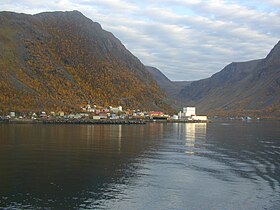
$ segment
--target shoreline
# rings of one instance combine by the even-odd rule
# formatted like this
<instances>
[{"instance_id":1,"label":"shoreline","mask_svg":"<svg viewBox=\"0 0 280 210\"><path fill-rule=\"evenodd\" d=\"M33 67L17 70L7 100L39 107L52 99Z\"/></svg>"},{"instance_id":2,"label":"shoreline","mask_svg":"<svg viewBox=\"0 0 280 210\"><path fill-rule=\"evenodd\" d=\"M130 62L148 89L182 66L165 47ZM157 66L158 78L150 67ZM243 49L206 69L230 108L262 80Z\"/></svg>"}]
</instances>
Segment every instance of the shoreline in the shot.
<instances>
[{"instance_id":1,"label":"shoreline","mask_svg":"<svg viewBox=\"0 0 280 210\"><path fill-rule=\"evenodd\" d=\"M113 125L142 125L148 123L208 123L211 121L199 121L179 120L153 120L147 119L149 120L143 120L121 119L115 120L109 119L103 120L83 119L39 119L35 120L29 119L10 119L8 120L4 120L0 121L0 124L78 124L76 125L83 124L87 124L100 125L104 124Z\"/></svg>"},{"instance_id":2,"label":"shoreline","mask_svg":"<svg viewBox=\"0 0 280 210\"><path fill-rule=\"evenodd\" d=\"M8 119L10 120L4 119L6 120L0 120L0 124L35 124L56 125L109 125L143 125L149 123L210 123L231 122L257 122L276 121L280 121L279 119L275 120L273 119L251 120L238 120L222 119L218 119L220 120L214 119L205 121L201 121L179 120L163 120L141 119L105 119L101 120L85 119L38 119L34 120L30 119Z\"/></svg>"}]
</instances>

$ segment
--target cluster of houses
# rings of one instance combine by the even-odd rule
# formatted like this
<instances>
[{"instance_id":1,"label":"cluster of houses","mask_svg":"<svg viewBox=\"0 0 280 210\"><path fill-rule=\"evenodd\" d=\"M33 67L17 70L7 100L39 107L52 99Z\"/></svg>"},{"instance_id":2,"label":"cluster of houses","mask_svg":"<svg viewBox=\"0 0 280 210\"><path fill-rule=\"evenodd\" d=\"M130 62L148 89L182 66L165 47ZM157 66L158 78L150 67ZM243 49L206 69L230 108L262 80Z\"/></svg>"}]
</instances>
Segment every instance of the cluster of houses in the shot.
<instances>
[{"instance_id":1,"label":"cluster of houses","mask_svg":"<svg viewBox=\"0 0 280 210\"><path fill-rule=\"evenodd\" d=\"M160 111L152 111L130 110L123 110L123 106L111 107L113 106L106 107L106 108L94 105L92 106L88 104L88 105L81 107L81 112L77 113L66 113L62 111L56 112L52 112L46 113L44 110L38 113L34 113L30 112L25 114L13 112L10 112L4 119L30 119L34 120L41 119L57 119L55 118L64 119L81 119L104 120L112 120L125 119L146 120L150 120L157 121L155 120L187 121L207 121L207 116L200 116L196 115L196 107L186 107L176 115L171 116Z\"/></svg>"},{"instance_id":2,"label":"cluster of houses","mask_svg":"<svg viewBox=\"0 0 280 210\"><path fill-rule=\"evenodd\" d=\"M95 104L92 108L90 105L88 105L84 107L81 107L83 111L87 112L88 113L92 113L92 119L98 120L103 119L136 119L157 120L170 120L177 121L175 120L194 121L208 121L207 116L197 115L196 114L196 108L194 107L186 107L176 115L171 116L160 111L152 111L130 110L123 110L122 106L115 107L111 107L111 106L105 109L103 108L97 107Z\"/></svg>"}]
</instances>

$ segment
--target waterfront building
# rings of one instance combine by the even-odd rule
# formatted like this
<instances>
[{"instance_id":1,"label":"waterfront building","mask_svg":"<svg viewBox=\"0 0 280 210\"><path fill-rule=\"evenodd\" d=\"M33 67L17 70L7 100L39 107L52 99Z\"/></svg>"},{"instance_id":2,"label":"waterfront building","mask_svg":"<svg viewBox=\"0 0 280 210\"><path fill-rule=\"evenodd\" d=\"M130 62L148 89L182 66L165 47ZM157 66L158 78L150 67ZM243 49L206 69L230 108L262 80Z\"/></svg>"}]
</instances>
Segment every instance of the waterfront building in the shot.
<instances>
[{"instance_id":1,"label":"waterfront building","mask_svg":"<svg viewBox=\"0 0 280 210\"><path fill-rule=\"evenodd\" d=\"M11 118L13 118L17 115L16 114L15 112L10 112L10 114L9 114Z\"/></svg>"},{"instance_id":2,"label":"waterfront building","mask_svg":"<svg viewBox=\"0 0 280 210\"><path fill-rule=\"evenodd\" d=\"M123 111L122 106L117 106L119 107L109 107L110 111L111 112L117 114L115 113L122 112Z\"/></svg>"},{"instance_id":3,"label":"waterfront building","mask_svg":"<svg viewBox=\"0 0 280 210\"><path fill-rule=\"evenodd\" d=\"M64 117L65 113L63 111L59 111L57 114L59 115L57 116Z\"/></svg>"},{"instance_id":4,"label":"waterfront building","mask_svg":"<svg viewBox=\"0 0 280 210\"><path fill-rule=\"evenodd\" d=\"M41 111L39 116L42 118L46 118L47 116L47 115L45 111Z\"/></svg>"},{"instance_id":5,"label":"waterfront building","mask_svg":"<svg viewBox=\"0 0 280 210\"><path fill-rule=\"evenodd\" d=\"M196 114L196 107L184 107L183 110L183 112L180 111L178 114L178 118L181 119L187 120L190 121L208 121L207 116L197 115Z\"/></svg>"},{"instance_id":6,"label":"waterfront building","mask_svg":"<svg viewBox=\"0 0 280 210\"><path fill-rule=\"evenodd\" d=\"M151 111L153 112L149 112L150 119L159 120L167 120L169 117L169 115L165 115L163 112L159 111Z\"/></svg>"},{"instance_id":7,"label":"waterfront building","mask_svg":"<svg viewBox=\"0 0 280 210\"><path fill-rule=\"evenodd\" d=\"M207 116L193 116L192 115L191 120L196 121L207 121L207 119L208 121Z\"/></svg>"},{"instance_id":8,"label":"waterfront building","mask_svg":"<svg viewBox=\"0 0 280 210\"><path fill-rule=\"evenodd\" d=\"M186 118L196 115L196 107L184 107L183 110L183 117L188 117Z\"/></svg>"},{"instance_id":9,"label":"waterfront building","mask_svg":"<svg viewBox=\"0 0 280 210\"><path fill-rule=\"evenodd\" d=\"M179 116L177 115L173 115L172 118L172 120L178 120L179 118Z\"/></svg>"}]
</instances>

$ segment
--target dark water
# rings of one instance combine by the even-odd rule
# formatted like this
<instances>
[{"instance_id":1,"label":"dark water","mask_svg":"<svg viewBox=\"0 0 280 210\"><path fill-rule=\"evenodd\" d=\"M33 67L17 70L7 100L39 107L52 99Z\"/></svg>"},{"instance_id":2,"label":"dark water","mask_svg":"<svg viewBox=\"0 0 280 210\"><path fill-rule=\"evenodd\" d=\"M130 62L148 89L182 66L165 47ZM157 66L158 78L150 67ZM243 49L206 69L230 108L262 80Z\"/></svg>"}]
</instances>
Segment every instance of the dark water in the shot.
<instances>
[{"instance_id":1,"label":"dark water","mask_svg":"<svg viewBox=\"0 0 280 210\"><path fill-rule=\"evenodd\" d=\"M145 125L0 125L0 208L40 209L280 209L280 122L229 122L225 123L193 124L168 124L152 123Z\"/></svg>"}]
</instances>

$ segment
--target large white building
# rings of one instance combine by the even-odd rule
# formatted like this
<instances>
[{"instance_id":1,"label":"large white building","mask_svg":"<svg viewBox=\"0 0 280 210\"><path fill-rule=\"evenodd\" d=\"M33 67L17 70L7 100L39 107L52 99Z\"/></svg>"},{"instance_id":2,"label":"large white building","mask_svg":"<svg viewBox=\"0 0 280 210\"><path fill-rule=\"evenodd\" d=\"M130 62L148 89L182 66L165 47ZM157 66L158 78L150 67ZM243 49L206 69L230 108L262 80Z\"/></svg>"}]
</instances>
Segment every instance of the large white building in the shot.
<instances>
[{"instance_id":1,"label":"large white building","mask_svg":"<svg viewBox=\"0 0 280 210\"><path fill-rule=\"evenodd\" d=\"M194 107L185 107L183 108L183 112L182 116L185 117L190 117L196 115L196 108Z\"/></svg>"},{"instance_id":2,"label":"large white building","mask_svg":"<svg viewBox=\"0 0 280 210\"><path fill-rule=\"evenodd\" d=\"M200 116L196 115L196 107L184 107L183 110L183 112L180 111L178 115L178 118L181 119L185 119L191 121L207 121L207 116Z\"/></svg>"}]
</instances>

